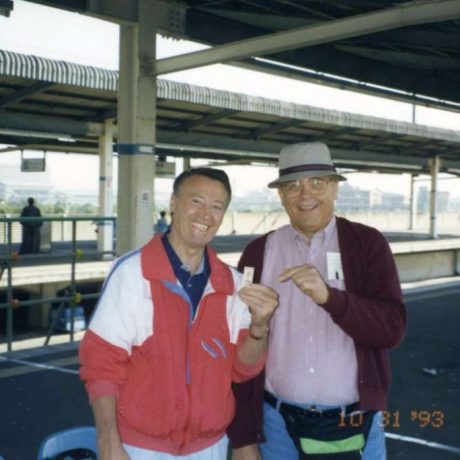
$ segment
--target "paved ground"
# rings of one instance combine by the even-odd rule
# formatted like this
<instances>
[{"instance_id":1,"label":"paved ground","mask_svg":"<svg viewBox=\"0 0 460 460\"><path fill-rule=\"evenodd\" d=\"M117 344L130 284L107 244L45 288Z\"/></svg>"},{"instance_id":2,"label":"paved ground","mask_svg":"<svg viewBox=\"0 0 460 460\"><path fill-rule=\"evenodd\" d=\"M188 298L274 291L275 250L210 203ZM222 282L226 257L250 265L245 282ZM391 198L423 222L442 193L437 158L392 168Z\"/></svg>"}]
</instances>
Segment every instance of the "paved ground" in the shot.
<instances>
[{"instance_id":1,"label":"paved ground","mask_svg":"<svg viewBox=\"0 0 460 460\"><path fill-rule=\"evenodd\" d=\"M401 347L392 352L393 383L388 411L388 432L395 435L414 437L428 441L458 447L456 454L440 448L422 446L399 440L388 440L389 459L416 459L431 460L460 458L460 443L458 435L460 428L460 415L459 411L460 401L460 319L459 288L438 292L437 296L426 294L422 296L415 295L406 298L409 315L408 330L406 338Z\"/></svg>"},{"instance_id":2,"label":"paved ground","mask_svg":"<svg viewBox=\"0 0 460 460\"><path fill-rule=\"evenodd\" d=\"M32 365L26 365L15 362L0 362L0 433L0 454L7 460L31 460L35 459L42 439L53 432L69 427L88 424L92 424L92 418L83 387L76 372L78 365L76 355L76 346L54 346L47 350L37 349L30 353L24 352L14 352L10 355L11 359L28 361L32 363L58 366L75 373L66 373L61 371L41 369Z\"/></svg>"},{"instance_id":3,"label":"paved ground","mask_svg":"<svg viewBox=\"0 0 460 460\"><path fill-rule=\"evenodd\" d=\"M460 425L460 360L460 314L459 295L458 288L419 296L414 295L406 299L409 311L409 326L406 340L400 348L392 352L394 379L390 400L387 431L391 435L406 439L388 439L388 459L423 460L460 459L460 449L456 453L446 450L450 446L460 448L458 436ZM91 415L84 390L76 372L77 367L76 352L78 344L66 344L0 355L0 454L7 460L34 460L41 440L49 434L63 428L92 423ZM427 441L440 444L436 448L414 443L414 439L420 442ZM37 363L57 367L53 369L38 368Z\"/></svg>"},{"instance_id":4,"label":"paved ground","mask_svg":"<svg viewBox=\"0 0 460 460\"><path fill-rule=\"evenodd\" d=\"M391 352L394 377L387 417L388 447L389 459L425 460L460 459L460 443L458 436L460 425L460 335L460 305L458 301L460 290L459 286L411 294L406 297L409 313L409 327L406 339L400 348ZM93 423L84 388L78 379L77 344L67 344L14 352L10 354L0 354L0 454L7 460L34 460L41 440L49 434L64 428ZM243 247L252 235L236 235L229 238L217 239L214 244L219 253L235 252L235 247ZM386 236L391 241L406 241L419 236L395 233Z\"/></svg>"}]
</instances>

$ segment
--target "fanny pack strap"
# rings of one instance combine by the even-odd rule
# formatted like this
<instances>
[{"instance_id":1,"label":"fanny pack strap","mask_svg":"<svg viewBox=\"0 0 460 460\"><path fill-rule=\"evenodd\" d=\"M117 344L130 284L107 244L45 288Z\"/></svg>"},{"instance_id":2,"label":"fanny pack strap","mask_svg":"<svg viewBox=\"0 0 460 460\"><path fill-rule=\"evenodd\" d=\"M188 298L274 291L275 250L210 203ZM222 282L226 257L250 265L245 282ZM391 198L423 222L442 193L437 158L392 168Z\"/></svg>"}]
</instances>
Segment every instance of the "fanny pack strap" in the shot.
<instances>
[{"instance_id":1,"label":"fanny pack strap","mask_svg":"<svg viewBox=\"0 0 460 460\"><path fill-rule=\"evenodd\" d=\"M299 460L307 459L328 460L358 460L362 458L362 453L366 444L375 413L374 411L361 412L325 418L296 413L281 408L280 413L285 421L288 433L293 440L299 453Z\"/></svg>"}]
</instances>

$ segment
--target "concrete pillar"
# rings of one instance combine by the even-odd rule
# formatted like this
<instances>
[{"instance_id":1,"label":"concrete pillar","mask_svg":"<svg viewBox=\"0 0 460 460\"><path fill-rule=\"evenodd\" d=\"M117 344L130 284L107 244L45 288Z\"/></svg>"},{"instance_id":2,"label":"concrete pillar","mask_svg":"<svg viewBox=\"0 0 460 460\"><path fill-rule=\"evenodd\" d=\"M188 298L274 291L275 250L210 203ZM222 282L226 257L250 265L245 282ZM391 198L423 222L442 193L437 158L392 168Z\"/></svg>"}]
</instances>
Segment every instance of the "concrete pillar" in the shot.
<instances>
[{"instance_id":1,"label":"concrete pillar","mask_svg":"<svg viewBox=\"0 0 460 460\"><path fill-rule=\"evenodd\" d=\"M439 156L436 156L431 159L431 182L430 205L430 234L431 238L435 239L438 237L437 218L437 199L438 179L438 175L441 161Z\"/></svg>"},{"instance_id":2,"label":"concrete pillar","mask_svg":"<svg viewBox=\"0 0 460 460\"><path fill-rule=\"evenodd\" d=\"M107 217L113 216L113 126L113 120L105 120L105 126L104 135L99 138L99 158L100 162L99 192L99 215ZM113 225L112 221L99 221L97 224L98 233L97 237L98 245L98 251L113 251Z\"/></svg>"},{"instance_id":3,"label":"concrete pillar","mask_svg":"<svg viewBox=\"0 0 460 460\"><path fill-rule=\"evenodd\" d=\"M410 211L409 230L415 230L417 217L417 197L415 187L415 179L418 175L410 174Z\"/></svg>"},{"instance_id":4,"label":"concrete pillar","mask_svg":"<svg viewBox=\"0 0 460 460\"><path fill-rule=\"evenodd\" d=\"M146 74L142 62L156 58L156 30L149 22L155 15L154 4L148 0L139 0L139 21L137 25L122 25L120 36L120 62L118 104L118 143L119 165L117 238L117 255L139 247L147 242L153 233L153 208L154 154L156 114L156 79Z\"/></svg>"}]
</instances>

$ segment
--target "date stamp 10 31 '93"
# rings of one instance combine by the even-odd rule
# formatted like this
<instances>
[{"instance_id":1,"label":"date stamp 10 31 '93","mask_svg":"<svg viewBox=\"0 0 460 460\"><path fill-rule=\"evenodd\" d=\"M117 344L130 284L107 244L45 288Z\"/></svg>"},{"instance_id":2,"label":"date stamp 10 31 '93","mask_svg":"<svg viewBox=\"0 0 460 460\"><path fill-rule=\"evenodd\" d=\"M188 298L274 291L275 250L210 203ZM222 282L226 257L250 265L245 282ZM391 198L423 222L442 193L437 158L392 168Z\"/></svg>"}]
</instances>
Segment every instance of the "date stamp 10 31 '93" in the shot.
<instances>
[{"instance_id":1,"label":"date stamp 10 31 '93","mask_svg":"<svg viewBox=\"0 0 460 460\"><path fill-rule=\"evenodd\" d=\"M384 428L398 429L405 422L417 423L420 428L425 428L429 427L434 428L442 428L445 423L445 416L443 411L439 410L412 410L407 413L403 413L398 410L393 411L382 411L382 423ZM363 413L360 412L340 417L339 426L345 427L350 426L359 427L363 422Z\"/></svg>"}]
</instances>

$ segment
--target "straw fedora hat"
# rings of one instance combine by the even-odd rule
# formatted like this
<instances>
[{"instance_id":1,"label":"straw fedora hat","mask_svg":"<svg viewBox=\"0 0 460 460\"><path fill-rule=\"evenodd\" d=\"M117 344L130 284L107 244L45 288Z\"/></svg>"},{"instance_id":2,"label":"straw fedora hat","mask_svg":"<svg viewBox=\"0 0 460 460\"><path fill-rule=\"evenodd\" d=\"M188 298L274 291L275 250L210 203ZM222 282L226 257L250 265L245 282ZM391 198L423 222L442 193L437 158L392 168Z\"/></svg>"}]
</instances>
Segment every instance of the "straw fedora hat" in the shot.
<instances>
[{"instance_id":1,"label":"straw fedora hat","mask_svg":"<svg viewBox=\"0 0 460 460\"><path fill-rule=\"evenodd\" d=\"M326 144L319 142L306 142L289 145L285 147L280 151L279 162L279 178L267 184L269 188L275 188L285 182L306 178L326 176L334 176L340 181L348 180L343 176L338 174L332 162L329 149Z\"/></svg>"}]
</instances>

